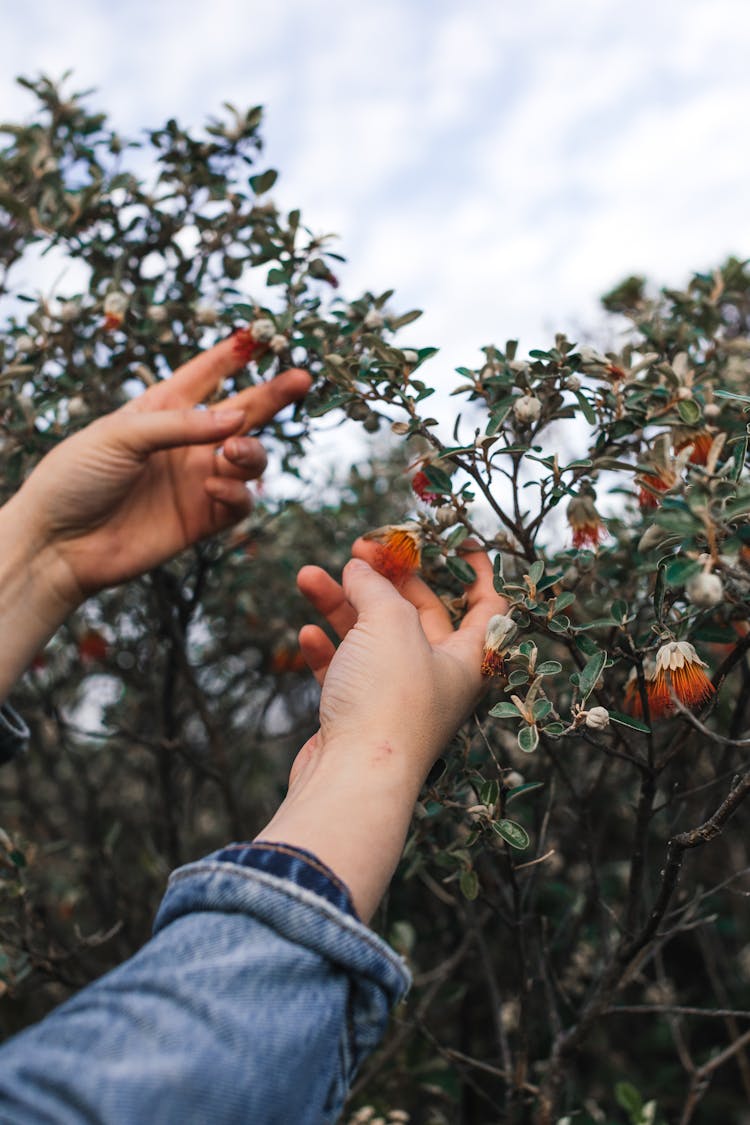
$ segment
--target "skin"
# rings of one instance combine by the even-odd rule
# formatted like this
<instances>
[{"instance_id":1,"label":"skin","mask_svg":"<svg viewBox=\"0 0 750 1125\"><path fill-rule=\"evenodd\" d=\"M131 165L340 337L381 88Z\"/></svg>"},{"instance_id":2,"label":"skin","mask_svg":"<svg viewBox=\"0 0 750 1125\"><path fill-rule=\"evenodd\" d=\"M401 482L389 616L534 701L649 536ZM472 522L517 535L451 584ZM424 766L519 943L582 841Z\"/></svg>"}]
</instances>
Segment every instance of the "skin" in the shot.
<instances>
[{"instance_id":1,"label":"skin","mask_svg":"<svg viewBox=\"0 0 750 1125\"><path fill-rule=\"evenodd\" d=\"M279 410L304 396L312 379L303 370L290 370L266 383L247 389L205 410L194 409L240 366L230 339L199 355L122 408L98 420L65 441L41 461L15 496L0 511L0 615L5 641L0 654L0 699L70 612L95 591L123 582L161 563L198 540L231 526L249 512L252 503L245 484L261 475L267 461L261 443L245 433L270 421Z\"/></svg>"},{"instance_id":2,"label":"skin","mask_svg":"<svg viewBox=\"0 0 750 1125\"><path fill-rule=\"evenodd\" d=\"M305 626L299 635L302 652L322 688L319 730L300 752L291 771L289 791L279 810L258 838L295 845L313 852L347 884L360 917L368 922L383 895L398 863L418 794L432 765L482 693L481 660L486 627L491 616L507 611L507 602L494 592L491 563L485 554L469 554L478 579L467 591L467 612L456 631L443 604L418 576L411 577L398 590L368 564L375 561L376 545L359 539L339 583L319 567L302 568L297 585L342 641L337 648L320 626Z\"/></svg>"}]
</instances>

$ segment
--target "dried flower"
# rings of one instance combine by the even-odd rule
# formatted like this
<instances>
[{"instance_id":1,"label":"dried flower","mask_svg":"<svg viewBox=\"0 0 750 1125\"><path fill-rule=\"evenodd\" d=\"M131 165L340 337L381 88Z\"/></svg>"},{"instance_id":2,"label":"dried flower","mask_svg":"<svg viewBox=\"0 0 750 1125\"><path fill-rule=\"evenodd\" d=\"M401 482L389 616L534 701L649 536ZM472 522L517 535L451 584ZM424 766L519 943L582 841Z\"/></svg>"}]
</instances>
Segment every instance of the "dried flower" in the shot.
<instances>
[{"instance_id":1,"label":"dried flower","mask_svg":"<svg viewBox=\"0 0 750 1125\"><path fill-rule=\"evenodd\" d=\"M674 710L672 691L680 702L689 707L695 707L707 701L715 690L703 669L708 666L699 657L694 647L687 641L671 641L661 646L657 653L654 678L648 682L648 699L651 712L655 717L666 715Z\"/></svg>"},{"instance_id":2,"label":"dried flower","mask_svg":"<svg viewBox=\"0 0 750 1125\"><path fill-rule=\"evenodd\" d=\"M421 533L418 523L407 523L399 525L387 525L365 534L363 538L376 542L378 546L375 562L375 568L395 585L401 585L421 564Z\"/></svg>"},{"instance_id":3,"label":"dried flower","mask_svg":"<svg viewBox=\"0 0 750 1125\"><path fill-rule=\"evenodd\" d=\"M675 438L675 451L679 452L689 449L689 463L699 465L706 465L713 442L715 436L709 431L704 429L699 431L683 431Z\"/></svg>"},{"instance_id":4,"label":"dried flower","mask_svg":"<svg viewBox=\"0 0 750 1125\"><path fill-rule=\"evenodd\" d=\"M586 490L582 488L580 494L571 500L567 509L567 518L572 530L573 545L577 548L589 547L595 549L606 535L606 529L594 503L594 496L591 490Z\"/></svg>"},{"instance_id":5,"label":"dried flower","mask_svg":"<svg viewBox=\"0 0 750 1125\"><path fill-rule=\"evenodd\" d=\"M719 576L714 573L701 572L690 579L685 586L686 595L691 604L699 608L710 608L717 605L723 600L724 594L723 584Z\"/></svg>"},{"instance_id":6,"label":"dried flower","mask_svg":"<svg viewBox=\"0 0 750 1125\"><path fill-rule=\"evenodd\" d=\"M513 406L514 413L518 422L522 424L530 424L538 420L541 414L542 404L540 400L534 395L526 395L515 399Z\"/></svg>"},{"instance_id":7,"label":"dried flower","mask_svg":"<svg viewBox=\"0 0 750 1125\"><path fill-rule=\"evenodd\" d=\"M505 665L504 656L511 642L517 631L517 626L511 615L497 614L490 618L486 630L482 659L481 670L482 675L488 677L505 674Z\"/></svg>"},{"instance_id":8,"label":"dried flower","mask_svg":"<svg viewBox=\"0 0 750 1125\"><path fill-rule=\"evenodd\" d=\"M585 725L590 728L596 730L601 730L609 726L610 720L609 711L605 708L601 706L596 706L586 712Z\"/></svg>"}]
</instances>

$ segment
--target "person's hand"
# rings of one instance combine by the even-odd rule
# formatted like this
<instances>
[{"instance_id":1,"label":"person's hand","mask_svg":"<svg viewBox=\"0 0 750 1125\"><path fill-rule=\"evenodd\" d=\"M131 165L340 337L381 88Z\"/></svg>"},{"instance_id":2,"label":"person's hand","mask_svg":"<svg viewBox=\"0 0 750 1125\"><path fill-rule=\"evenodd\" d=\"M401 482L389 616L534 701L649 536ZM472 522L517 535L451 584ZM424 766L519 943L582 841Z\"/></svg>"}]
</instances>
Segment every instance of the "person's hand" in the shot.
<instances>
[{"instance_id":1,"label":"person's hand","mask_svg":"<svg viewBox=\"0 0 750 1125\"><path fill-rule=\"evenodd\" d=\"M101 418L56 447L37 467L10 503L25 532L46 555L49 581L59 583L61 596L74 604L98 589L118 584L163 562L192 543L228 527L248 513L251 503L245 482L261 475L267 459L258 439L242 435L268 422L284 406L304 396L312 380L306 371L292 370L245 390L206 409L195 409L226 377L241 368L231 337L197 357L120 409Z\"/></svg>"},{"instance_id":2,"label":"person's hand","mask_svg":"<svg viewBox=\"0 0 750 1125\"><path fill-rule=\"evenodd\" d=\"M195 409L243 362L231 338L200 355L120 409L96 421L55 448L38 465L13 498L0 509L0 621L4 640L0 655L0 702L36 653L73 609L93 592L124 581L159 564L196 541L232 525L249 511L251 502L244 482L260 476L267 460L259 441L244 434L268 422L282 407L304 396L312 380L306 371L291 370L205 409Z\"/></svg>"},{"instance_id":3,"label":"person's hand","mask_svg":"<svg viewBox=\"0 0 750 1125\"><path fill-rule=\"evenodd\" d=\"M420 782L478 698L484 686L480 671L486 626L490 617L507 609L507 603L494 590L491 564L485 553L473 552L467 555L478 577L467 593L467 611L456 631L444 604L416 573L397 589L365 560L375 561L376 547L362 538L353 545L354 558L344 569L342 586L319 567L303 567L298 576L299 588L342 641L338 649L320 626L306 625L299 634L302 654L321 686L319 746L365 744L376 760L395 754L407 760Z\"/></svg>"},{"instance_id":4,"label":"person's hand","mask_svg":"<svg viewBox=\"0 0 750 1125\"><path fill-rule=\"evenodd\" d=\"M301 650L321 686L320 729L301 750L292 768L288 796L259 838L298 846L313 852L348 885L360 916L367 921L381 898L400 856L413 807L429 769L482 693L481 661L487 623L494 614L507 611L507 602L494 592L491 563L485 554L473 552L467 555L478 576L467 592L467 611L458 629L454 629L445 606L418 576L409 577L399 590L363 560L375 561L376 546L359 539L354 548L355 558L345 566L341 585L319 567L304 567L298 575L299 587L341 640L338 648L319 626L305 626L300 635Z\"/></svg>"}]
</instances>

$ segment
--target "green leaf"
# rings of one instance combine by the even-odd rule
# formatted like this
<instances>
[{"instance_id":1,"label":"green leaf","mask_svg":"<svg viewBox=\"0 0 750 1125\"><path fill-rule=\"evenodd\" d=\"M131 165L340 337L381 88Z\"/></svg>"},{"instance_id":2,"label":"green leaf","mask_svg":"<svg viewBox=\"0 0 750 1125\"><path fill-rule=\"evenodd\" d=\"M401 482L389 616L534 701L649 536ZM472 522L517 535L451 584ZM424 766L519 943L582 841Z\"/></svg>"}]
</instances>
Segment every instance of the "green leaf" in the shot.
<instances>
[{"instance_id":1,"label":"green leaf","mask_svg":"<svg viewBox=\"0 0 750 1125\"><path fill-rule=\"evenodd\" d=\"M589 425L595 426L597 422L596 414L586 396L580 391L575 391L575 396L578 402L580 409Z\"/></svg>"},{"instance_id":2,"label":"green leaf","mask_svg":"<svg viewBox=\"0 0 750 1125\"><path fill-rule=\"evenodd\" d=\"M735 482L739 480L747 458L749 440L747 434L740 442L739 440L732 451L733 461L732 478Z\"/></svg>"},{"instance_id":3,"label":"green leaf","mask_svg":"<svg viewBox=\"0 0 750 1125\"><path fill-rule=\"evenodd\" d=\"M640 721L632 717L613 710L609 710L610 720L621 725L634 729L647 734L651 733L650 728Z\"/></svg>"},{"instance_id":4,"label":"green leaf","mask_svg":"<svg viewBox=\"0 0 750 1125\"><path fill-rule=\"evenodd\" d=\"M534 718L537 722L547 717L547 716L552 710L552 704L548 699L542 698L536 700L532 707L532 713Z\"/></svg>"},{"instance_id":5,"label":"green leaf","mask_svg":"<svg viewBox=\"0 0 750 1125\"><path fill-rule=\"evenodd\" d=\"M682 586L690 578L699 572L702 568L699 562L681 557L678 557L666 565L665 569L665 578L668 585L674 587Z\"/></svg>"},{"instance_id":6,"label":"green leaf","mask_svg":"<svg viewBox=\"0 0 750 1125\"><path fill-rule=\"evenodd\" d=\"M551 660L540 663L536 668L535 673L541 675L556 674L561 672L563 667L561 663L555 660Z\"/></svg>"},{"instance_id":7,"label":"green leaf","mask_svg":"<svg viewBox=\"0 0 750 1125\"><path fill-rule=\"evenodd\" d=\"M621 624L628 616L628 607L626 602L620 599L615 601L612 605L611 610L611 616L613 621L617 624Z\"/></svg>"},{"instance_id":8,"label":"green leaf","mask_svg":"<svg viewBox=\"0 0 750 1125\"><path fill-rule=\"evenodd\" d=\"M408 312L396 318L389 319L389 327L395 331L415 321L423 315L422 310L415 309Z\"/></svg>"},{"instance_id":9,"label":"green leaf","mask_svg":"<svg viewBox=\"0 0 750 1125\"><path fill-rule=\"evenodd\" d=\"M499 593L502 593L504 589L503 564L502 554L498 550L493 563L493 583L495 591Z\"/></svg>"},{"instance_id":10,"label":"green leaf","mask_svg":"<svg viewBox=\"0 0 750 1125\"><path fill-rule=\"evenodd\" d=\"M579 679L580 701L584 703L594 689L604 667L606 662L607 657L605 651L601 651L590 657L580 674Z\"/></svg>"},{"instance_id":11,"label":"green leaf","mask_svg":"<svg viewBox=\"0 0 750 1125\"><path fill-rule=\"evenodd\" d=\"M518 732L517 739L520 749L526 753L531 753L537 748L539 740L538 728L534 725L523 725Z\"/></svg>"},{"instance_id":12,"label":"green leaf","mask_svg":"<svg viewBox=\"0 0 750 1125\"><path fill-rule=\"evenodd\" d=\"M665 508L657 510L654 519L659 526L683 536L694 534L699 528L699 523L687 509Z\"/></svg>"},{"instance_id":13,"label":"green leaf","mask_svg":"<svg viewBox=\"0 0 750 1125\"><path fill-rule=\"evenodd\" d=\"M535 782L527 782L514 787L507 792L506 797L506 804L514 799L524 793L528 793L539 788L544 787L545 783L537 781Z\"/></svg>"},{"instance_id":14,"label":"green leaf","mask_svg":"<svg viewBox=\"0 0 750 1125\"><path fill-rule=\"evenodd\" d=\"M630 1082L620 1081L615 1086L615 1097L618 1105L629 1113L633 1121L637 1121L640 1116L643 1104L642 1099L636 1088Z\"/></svg>"},{"instance_id":15,"label":"green leaf","mask_svg":"<svg viewBox=\"0 0 750 1125\"><path fill-rule=\"evenodd\" d=\"M252 189L257 195L263 194L272 188L278 177L278 172L272 168L263 173L250 177L249 182Z\"/></svg>"},{"instance_id":16,"label":"green leaf","mask_svg":"<svg viewBox=\"0 0 750 1125\"><path fill-rule=\"evenodd\" d=\"M570 627L570 620L565 614L553 617L549 622L549 627L551 631L558 633L565 633Z\"/></svg>"},{"instance_id":17,"label":"green leaf","mask_svg":"<svg viewBox=\"0 0 750 1125\"><path fill-rule=\"evenodd\" d=\"M660 563L657 570L653 600L656 619L660 625L663 618L664 603L666 592L666 585L665 566Z\"/></svg>"},{"instance_id":18,"label":"green leaf","mask_svg":"<svg viewBox=\"0 0 750 1125\"><path fill-rule=\"evenodd\" d=\"M519 652L528 658L535 651L536 647L535 642L528 640L523 642L518 646Z\"/></svg>"},{"instance_id":19,"label":"green leaf","mask_svg":"<svg viewBox=\"0 0 750 1125\"><path fill-rule=\"evenodd\" d=\"M568 607L576 601L576 595L570 591L565 591L555 599L555 612L559 612Z\"/></svg>"},{"instance_id":20,"label":"green leaf","mask_svg":"<svg viewBox=\"0 0 750 1125\"><path fill-rule=\"evenodd\" d=\"M471 565L464 560L458 557L450 557L446 559L446 565L449 571L460 581L465 584L472 584L476 579L476 573Z\"/></svg>"},{"instance_id":21,"label":"green leaf","mask_svg":"<svg viewBox=\"0 0 750 1125\"><path fill-rule=\"evenodd\" d=\"M535 585L539 582L544 572L544 563L540 560L535 561L529 569L528 576L531 583Z\"/></svg>"},{"instance_id":22,"label":"green leaf","mask_svg":"<svg viewBox=\"0 0 750 1125\"><path fill-rule=\"evenodd\" d=\"M677 408L683 422L692 426L696 425L701 419L701 411L699 406L693 399L687 400L679 400Z\"/></svg>"},{"instance_id":23,"label":"green leaf","mask_svg":"<svg viewBox=\"0 0 750 1125\"><path fill-rule=\"evenodd\" d=\"M543 729L544 733L554 737L560 735L566 730L565 724L559 721L554 722L546 725Z\"/></svg>"},{"instance_id":24,"label":"green leaf","mask_svg":"<svg viewBox=\"0 0 750 1125\"><path fill-rule=\"evenodd\" d=\"M479 789L479 794L482 804L491 807L497 804L499 797L499 785L498 780L492 780L483 782Z\"/></svg>"},{"instance_id":25,"label":"green leaf","mask_svg":"<svg viewBox=\"0 0 750 1125\"><path fill-rule=\"evenodd\" d=\"M479 886L477 874L472 870L462 872L459 883L462 894L467 900L472 901L476 899L479 891Z\"/></svg>"},{"instance_id":26,"label":"green leaf","mask_svg":"<svg viewBox=\"0 0 750 1125\"><path fill-rule=\"evenodd\" d=\"M511 846L517 849L522 850L528 847L530 840L529 836L525 829L518 823L508 819L502 819L492 823L492 829L507 843Z\"/></svg>"},{"instance_id":27,"label":"green leaf","mask_svg":"<svg viewBox=\"0 0 750 1125\"><path fill-rule=\"evenodd\" d=\"M435 465L429 464L424 467L424 472L434 491L449 494L452 492L452 484L450 476L441 469Z\"/></svg>"},{"instance_id":28,"label":"green leaf","mask_svg":"<svg viewBox=\"0 0 750 1125\"><path fill-rule=\"evenodd\" d=\"M496 704L489 711L490 716L501 718L513 718L517 719L521 717L515 703L503 701Z\"/></svg>"},{"instance_id":29,"label":"green leaf","mask_svg":"<svg viewBox=\"0 0 750 1125\"><path fill-rule=\"evenodd\" d=\"M529 679L528 673L522 669L516 669L509 675L508 684L511 686L520 686L527 683Z\"/></svg>"}]
</instances>

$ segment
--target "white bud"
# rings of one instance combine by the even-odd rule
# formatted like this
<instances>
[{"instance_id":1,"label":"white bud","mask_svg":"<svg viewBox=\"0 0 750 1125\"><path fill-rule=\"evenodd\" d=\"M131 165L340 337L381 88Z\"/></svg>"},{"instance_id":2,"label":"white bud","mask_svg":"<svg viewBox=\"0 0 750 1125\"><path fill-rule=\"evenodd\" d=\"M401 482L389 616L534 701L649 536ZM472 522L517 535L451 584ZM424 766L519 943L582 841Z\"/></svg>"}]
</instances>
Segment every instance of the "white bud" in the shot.
<instances>
[{"instance_id":1,"label":"white bud","mask_svg":"<svg viewBox=\"0 0 750 1125\"><path fill-rule=\"evenodd\" d=\"M70 323L75 321L79 317L81 310L80 304L76 301L66 301L59 304L58 316L61 321L65 323Z\"/></svg>"},{"instance_id":2,"label":"white bud","mask_svg":"<svg viewBox=\"0 0 750 1125\"><path fill-rule=\"evenodd\" d=\"M609 366L609 360L595 348L588 345L584 345L579 350L582 365L590 366L601 366L605 367Z\"/></svg>"},{"instance_id":3,"label":"white bud","mask_svg":"<svg viewBox=\"0 0 750 1125\"><path fill-rule=\"evenodd\" d=\"M586 726L595 730L601 730L607 727L610 722L610 717L607 709L597 705L586 712Z\"/></svg>"},{"instance_id":4,"label":"white bud","mask_svg":"<svg viewBox=\"0 0 750 1125\"><path fill-rule=\"evenodd\" d=\"M212 326L216 324L218 320L218 311L214 306L207 303L197 303L194 308L196 322L200 325L207 326Z\"/></svg>"},{"instance_id":5,"label":"white bud","mask_svg":"<svg viewBox=\"0 0 750 1125\"><path fill-rule=\"evenodd\" d=\"M34 340L28 335L22 334L15 338L15 346L17 353L24 354L33 350L35 346Z\"/></svg>"},{"instance_id":6,"label":"white bud","mask_svg":"<svg viewBox=\"0 0 750 1125\"><path fill-rule=\"evenodd\" d=\"M581 379L576 375L571 375L566 378L564 385L568 390L577 391L581 388Z\"/></svg>"},{"instance_id":7,"label":"white bud","mask_svg":"<svg viewBox=\"0 0 750 1125\"><path fill-rule=\"evenodd\" d=\"M103 306L105 314L113 316L124 316L129 304L129 300L125 293L116 291L108 293L105 297Z\"/></svg>"},{"instance_id":8,"label":"white bud","mask_svg":"<svg viewBox=\"0 0 750 1125\"><path fill-rule=\"evenodd\" d=\"M513 408L516 419L523 424L528 424L536 421L539 419L542 407L541 401L536 397L532 395L518 398L514 401Z\"/></svg>"},{"instance_id":9,"label":"white bud","mask_svg":"<svg viewBox=\"0 0 750 1125\"><path fill-rule=\"evenodd\" d=\"M510 788L515 788L524 783L524 777L518 771L512 770L504 775L503 780L504 787Z\"/></svg>"},{"instance_id":10,"label":"white bud","mask_svg":"<svg viewBox=\"0 0 750 1125\"><path fill-rule=\"evenodd\" d=\"M721 580L715 573L702 572L691 578L686 584L685 589L686 595L691 604L699 608L709 608L717 605L723 600L724 592Z\"/></svg>"},{"instance_id":11,"label":"white bud","mask_svg":"<svg viewBox=\"0 0 750 1125\"><path fill-rule=\"evenodd\" d=\"M262 343L269 344L276 334L276 328L273 322L267 318L260 318L252 322L250 329L253 337L257 342Z\"/></svg>"},{"instance_id":12,"label":"white bud","mask_svg":"<svg viewBox=\"0 0 750 1125\"><path fill-rule=\"evenodd\" d=\"M80 395L76 395L69 399L67 404L68 410L68 415L70 419L81 417L88 413L88 409L84 398Z\"/></svg>"},{"instance_id":13,"label":"white bud","mask_svg":"<svg viewBox=\"0 0 750 1125\"><path fill-rule=\"evenodd\" d=\"M167 321L168 317L167 307L163 305L153 304L147 307L146 313L147 317L156 323L163 323Z\"/></svg>"},{"instance_id":14,"label":"white bud","mask_svg":"<svg viewBox=\"0 0 750 1125\"><path fill-rule=\"evenodd\" d=\"M507 647L510 641L517 632L517 625L510 615L498 614L491 617L487 625L485 637L485 647L497 651Z\"/></svg>"},{"instance_id":15,"label":"white bud","mask_svg":"<svg viewBox=\"0 0 750 1125\"><path fill-rule=\"evenodd\" d=\"M289 339L284 335L277 332L270 340L270 350L277 356L289 347Z\"/></svg>"},{"instance_id":16,"label":"white bud","mask_svg":"<svg viewBox=\"0 0 750 1125\"><path fill-rule=\"evenodd\" d=\"M441 530L454 526L458 521L458 517L454 508L449 505L444 505L434 510L432 514L434 521Z\"/></svg>"},{"instance_id":17,"label":"white bud","mask_svg":"<svg viewBox=\"0 0 750 1125\"><path fill-rule=\"evenodd\" d=\"M404 362L410 365L415 365L419 362L419 357L417 352L413 350L408 349L403 351L402 355L403 355Z\"/></svg>"},{"instance_id":18,"label":"white bud","mask_svg":"<svg viewBox=\"0 0 750 1125\"><path fill-rule=\"evenodd\" d=\"M719 416L721 408L717 403L711 402L705 404L703 410L704 417L708 420L714 420Z\"/></svg>"},{"instance_id":19,"label":"white bud","mask_svg":"<svg viewBox=\"0 0 750 1125\"><path fill-rule=\"evenodd\" d=\"M692 399L693 395L691 388L686 386L680 386L677 391L677 399L683 401L687 400Z\"/></svg>"},{"instance_id":20,"label":"white bud","mask_svg":"<svg viewBox=\"0 0 750 1125\"><path fill-rule=\"evenodd\" d=\"M524 360L511 360L507 362L508 368L515 373L520 374L525 374L530 371L530 365L528 361Z\"/></svg>"},{"instance_id":21,"label":"white bud","mask_svg":"<svg viewBox=\"0 0 750 1125\"><path fill-rule=\"evenodd\" d=\"M363 326L367 329L372 330L376 330L383 327L384 323L384 317L378 310L372 309L366 315L363 322Z\"/></svg>"}]
</instances>

